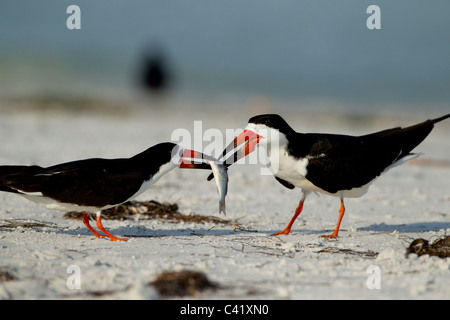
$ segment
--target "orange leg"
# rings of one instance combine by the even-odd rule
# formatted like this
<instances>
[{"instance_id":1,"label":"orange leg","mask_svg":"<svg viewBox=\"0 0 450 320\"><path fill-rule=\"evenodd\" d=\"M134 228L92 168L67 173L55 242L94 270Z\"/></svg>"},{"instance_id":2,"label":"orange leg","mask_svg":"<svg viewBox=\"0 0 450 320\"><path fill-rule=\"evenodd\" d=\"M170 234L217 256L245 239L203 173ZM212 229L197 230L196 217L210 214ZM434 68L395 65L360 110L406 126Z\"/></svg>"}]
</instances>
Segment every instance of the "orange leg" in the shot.
<instances>
[{"instance_id":1,"label":"orange leg","mask_svg":"<svg viewBox=\"0 0 450 320\"><path fill-rule=\"evenodd\" d=\"M105 238L108 236L101 235L91 227L91 226L88 219L88 214L86 213L84 213L83 218L83 222L88 229L96 236L94 237L100 237Z\"/></svg>"},{"instance_id":2,"label":"orange leg","mask_svg":"<svg viewBox=\"0 0 450 320\"><path fill-rule=\"evenodd\" d=\"M128 241L128 239L124 238L118 238L113 235L106 230L103 226L101 222L101 217L99 214L97 217L97 227L109 237L111 241Z\"/></svg>"},{"instance_id":3,"label":"orange leg","mask_svg":"<svg viewBox=\"0 0 450 320\"><path fill-rule=\"evenodd\" d=\"M324 235L321 237L326 238L333 238L333 239L337 238L341 222L345 212L345 208L343 199L341 197L341 206L339 210L339 217L337 225L334 231L331 235Z\"/></svg>"},{"instance_id":4,"label":"orange leg","mask_svg":"<svg viewBox=\"0 0 450 320\"><path fill-rule=\"evenodd\" d=\"M282 234L287 235L291 233L291 228L296 219L300 214L302 211L305 198L306 197L302 197L297 208L296 209L294 215L290 221L288 225L283 231L279 232L273 234L273 236L284 235Z\"/></svg>"}]
</instances>

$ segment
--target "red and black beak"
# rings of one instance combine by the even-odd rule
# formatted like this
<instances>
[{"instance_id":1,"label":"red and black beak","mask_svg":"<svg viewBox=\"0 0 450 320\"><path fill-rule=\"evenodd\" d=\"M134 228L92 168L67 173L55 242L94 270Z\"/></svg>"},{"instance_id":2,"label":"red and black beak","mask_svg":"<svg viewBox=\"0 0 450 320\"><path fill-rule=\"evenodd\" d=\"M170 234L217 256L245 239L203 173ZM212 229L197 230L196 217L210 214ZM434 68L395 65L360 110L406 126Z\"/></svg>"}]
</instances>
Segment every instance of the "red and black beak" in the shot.
<instances>
[{"instance_id":1,"label":"red and black beak","mask_svg":"<svg viewBox=\"0 0 450 320\"><path fill-rule=\"evenodd\" d=\"M242 158L253 152L256 148L256 146L260 141L263 137L254 132L250 130L245 130L240 134L224 149L222 153L222 157L224 156L237 147L241 145L243 146L234 152L231 156L224 161L225 165L228 167ZM211 172L207 179L209 181L215 178Z\"/></svg>"},{"instance_id":2,"label":"red and black beak","mask_svg":"<svg viewBox=\"0 0 450 320\"><path fill-rule=\"evenodd\" d=\"M234 154L225 160L225 164L229 166L244 157L251 153L255 150L256 146L260 141L262 137L256 133L250 130L245 130L235 138L223 151L222 156L224 156L232 150L239 146L243 144L244 145L234 152Z\"/></svg>"},{"instance_id":3,"label":"red and black beak","mask_svg":"<svg viewBox=\"0 0 450 320\"><path fill-rule=\"evenodd\" d=\"M179 168L184 169L211 169L211 166L207 163L202 162L202 160L205 160L216 161L216 159L210 156L209 156L197 151L189 149L185 149L182 155L180 160L180 164ZM192 159L190 160L187 159Z\"/></svg>"},{"instance_id":4,"label":"red and black beak","mask_svg":"<svg viewBox=\"0 0 450 320\"><path fill-rule=\"evenodd\" d=\"M254 132L250 130L245 130L235 138L224 150L222 154L222 158L224 156L239 146L242 146L232 154L234 155L227 158L224 162L227 167L236 162L254 151L257 145L263 137ZM202 162L202 160L217 161L217 159L194 150L189 149L185 149L181 157L180 168L185 169L211 169L211 166L207 163ZM208 180L211 180L213 176L208 177Z\"/></svg>"}]
</instances>

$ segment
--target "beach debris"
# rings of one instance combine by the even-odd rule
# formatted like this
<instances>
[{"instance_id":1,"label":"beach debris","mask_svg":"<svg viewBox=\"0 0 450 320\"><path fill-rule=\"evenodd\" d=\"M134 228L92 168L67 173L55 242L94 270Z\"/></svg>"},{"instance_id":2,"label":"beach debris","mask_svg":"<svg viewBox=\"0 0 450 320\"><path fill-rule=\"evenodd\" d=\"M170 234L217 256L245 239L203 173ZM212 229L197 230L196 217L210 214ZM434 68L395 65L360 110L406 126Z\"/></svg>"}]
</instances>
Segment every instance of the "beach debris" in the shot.
<instances>
[{"instance_id":1,"label":"beach debris","mask_svg":"<svg viewBox=\"0 0 450 320\"><path fill-rule=\"evenodd\" d=\"M150 201L129 201L110 209L103 210L101 213L103 219L110 220L148 220L155 219L175 223L183 222L190 223L209 223L229 225L234 224L230 221L213 216L207 216L191 214L184 214L178 211L179 206L175 203L162 203L152 200ZM65 214L64 218L68 219L79 220L83 219L83 213L71 211Z\"/></svg>"},{"instance_id":2,"label":"beach debris","mask_svg":"<svg viewBox=\"0 0 450 320\"><path fill-rule=\"evenodd\" d=\"M48 222L43 221L39 221L31 219L1 219L0 222L0 230L3 229L27 228L48 227L56 227L56 224Z\"/></svg>"},{"instance_id":3,"label":"beach debris","mask_svg":"<svg viewBox=\"0 0 450 320\"><path fill-rule=\"evenodd\" d=\"M78 114L81 112L89 112L93 113L106 114L119 117L130 113L131 104L123 100L119 102L112 99L104 99L96 96L82 95L71 95L66 93L62 94L56 93L44 93L35 93L6 98L3 100L2 109L3 111L8 110L33 111L37 110L42 113L53 113L56 111L61 111Z\"/></svg>"},{"instance_id":4,"label":"beach debris","mask_svg":"<svg viewBox=\"0 0 450 320\"><path fill-rule=\"evenodd\" d=\"M211 282L203 272L188 270L184 270L180 271L164 271L156 277L154 281L149 284L155 287L159 292L162 297L171 297L194 296L198 296L203 291L207 289L216 289L217 285Z\"/></svg>"},{"instance_id":5,"label":"beach debris","mask_svg":"<svg viewBox=\"0 0 450 320\"><path fill-rule=\"evenodd\" d=\"M425 255L436 256L441 258L445 258L450 257L450 236L443 237L445 238L435 240L431 244L428 240L420 238L413 240L407 250L407 254L414 253L420 256Z\"/></svg>"},{"instance_id":6,"label":"beach debris","mask_svg":"<svg viewBox=\"0 0 450 320\"><path fill-rule=\"evenodd\" d=\"M351 249L345 249L333 247L327 247L317 252L320 253L324 253L343 254L347 254L357 256L364 258L376 258L378 254L379 253L370 250L364 251L358 251Z\"/></svg>"},{"instance_id":7,"label":"beach debris","mask_svg":"<svg viewBox=\"0 0 450 320\"><path fill-rule=\"evenodd\" d=\"M436 167L442 167L446 168L450 167L450 161L448 160L441 159L423 158L418 158L414 159L407 164L417 166Z\"/></svg>"},{"instance_id":8,"label":"beach debris","mask_svg":"<svg viewBox=\"0 0 450 320\"><path fill-rule=\"evenodd\" d=\"M0 283L10 281L16 280L17 278L7 270L1 267L0 268Z\"/></svg>"}]
</instances>

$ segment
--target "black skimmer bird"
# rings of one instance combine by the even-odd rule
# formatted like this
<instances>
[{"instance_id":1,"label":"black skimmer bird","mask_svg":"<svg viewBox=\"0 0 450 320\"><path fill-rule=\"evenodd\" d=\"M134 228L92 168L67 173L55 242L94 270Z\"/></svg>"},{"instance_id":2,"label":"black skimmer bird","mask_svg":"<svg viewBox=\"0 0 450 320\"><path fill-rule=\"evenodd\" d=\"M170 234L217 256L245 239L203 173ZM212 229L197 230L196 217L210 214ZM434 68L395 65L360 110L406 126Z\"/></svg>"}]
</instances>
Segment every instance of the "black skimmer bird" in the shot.
<instances>
[{"instance_id":1,"label":"black skimmer bird","mask_svg":"<svg viewBox=\"0 0 450 320\"><path fill-rule=\"evenodd\" d=\"M69 162L44 168L36 165L29 166L17 165L11 165L0 166L0 191L15 193L48 208L63 211L76 211L84 213L83 222L90 231L97 237L107 237L112 241L125 241L129 239L115 237L102 226L100 211L113 207L130 200L141 194L168 172L176 167L185 168L196 168L196 163L203 168L211 168L206 164L199 164L203 159L216 160L210 156L185 148L170 142L158 144L130 158L108 159L94 158ZM106 236L100 234L91 227L88 218L88 213L95 213L97 217L97 226ZM195 163L187 158L196 159Z\"/></svg>"},{"instance_id":2,"label":"black skimmer bird","mask_svg":"<svg viewBox=\"0 0 450 320\"><path fill-rule=\"evenodd\" d=\"M286 229L273 235L291 234L291 227L301 212L307 195L312 192L319 192L340 198L339 220L333 233L323 237L330 238L336 238L345 212L344 197L359 197L366 193L370 185L376 178L389 169L406 162L417 156L410 152L427 137L436 123L450 117L450 114L405 128L398 127L362 136L314 133L299 133L293 130L281 116L274 114L267 114L251 117L244 131L234 139L224 151L223 156L240 145L245 144L225 161L228 166L245 156L254 151L257 145L265 146L270 161L269 165L276 180L289 189L297 187L302 190L300 202ZM211 174L208 179L212 178Z\"/></svg>"}]
</instances>

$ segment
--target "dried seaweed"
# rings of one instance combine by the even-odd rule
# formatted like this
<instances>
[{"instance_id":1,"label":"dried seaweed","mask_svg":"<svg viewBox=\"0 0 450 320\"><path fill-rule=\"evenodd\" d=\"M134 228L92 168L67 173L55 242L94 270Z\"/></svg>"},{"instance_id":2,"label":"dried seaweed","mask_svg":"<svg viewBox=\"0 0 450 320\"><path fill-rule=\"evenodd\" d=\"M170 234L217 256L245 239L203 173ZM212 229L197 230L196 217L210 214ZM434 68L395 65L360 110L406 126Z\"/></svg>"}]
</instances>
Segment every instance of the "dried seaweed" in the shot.
<instances>
[{"instance_id":1,"label":"dried seaweed","mask_svg":"<svg viewBox=\"0 0 450 320\"><path fill-rule=\"evenodd\" d=\"M441 258L445 258L450 257L450 235L441 239L436 240L430 244L429 241L421 238L414 240L407 249L407 253L414 253L419 256L424 255L436 256Z\"/></svg>"},{"instance_id":2,"label":"dried seaweed","mask_svg":"<svg viewBox=\"0 0 450 320\"><path fill-rule=\"evenodd\" d=\"M27 219L4 219L0 225L0 230L3 229L25 228L47 227L54 227L57 225L47 222L38 221Z\"/></svg>"},{"instance_id":3,"label":"dried seaweed","mask_svg":"<svg viewBox=\"0 0 450 320\"><path fill-rule=\"evenodd\" d=\"M364 251L357 251L350 249L343 249L331 247L327 247L317 252L320 253L333 253L335 254L340 253L358 256L364 258L375 258L378 254L379 253L370 250Z\"/></svg>"},{"instance_id":4,"label":"dried seaweed","mask_svg":"<svg viewBox=\"0 0 450 320\"><path fill-rule=\"evenodd\" d=\"M161 296L166 297L198 296L203 290L210 289L216 289L217 285L211 282L204 273L190 270L183 270L181 271L165 271L158 275L154 281L149 284L155 287L159 292Z\"/></svg>"},{"instance_id":5,"label":"dried seaweed","mask_svg":"<svg viewBox=\"0 0 450 320\"><path fill-rule=\"evenodd\" d=\"M134 220L138 218L140 220L149 220L154 219L176 223L183 221L183 222L198 223L211 223L228 225L233 224L228 220L227 220L212 216L205 216L192 214L188 215L183 214L178 211L178 204L162 203L153 200L149 201L130 201L112 208L101 211L102 219L107 220L128 220L126 219ZM83 217L83 213L77 212L68 212L63 217L67 219L81 220Z\"/></svg>"},{"instance_id":6,"label":"dried seaweed","mask_svg":"<svg viewBox=\"0 0 450 320\"><path fill-rule=\"evenodd\" d=\"M3 268L0 267L0 283L10 281L16 280L17 278L7 270Z\"/></svg>"}]
</instances>

